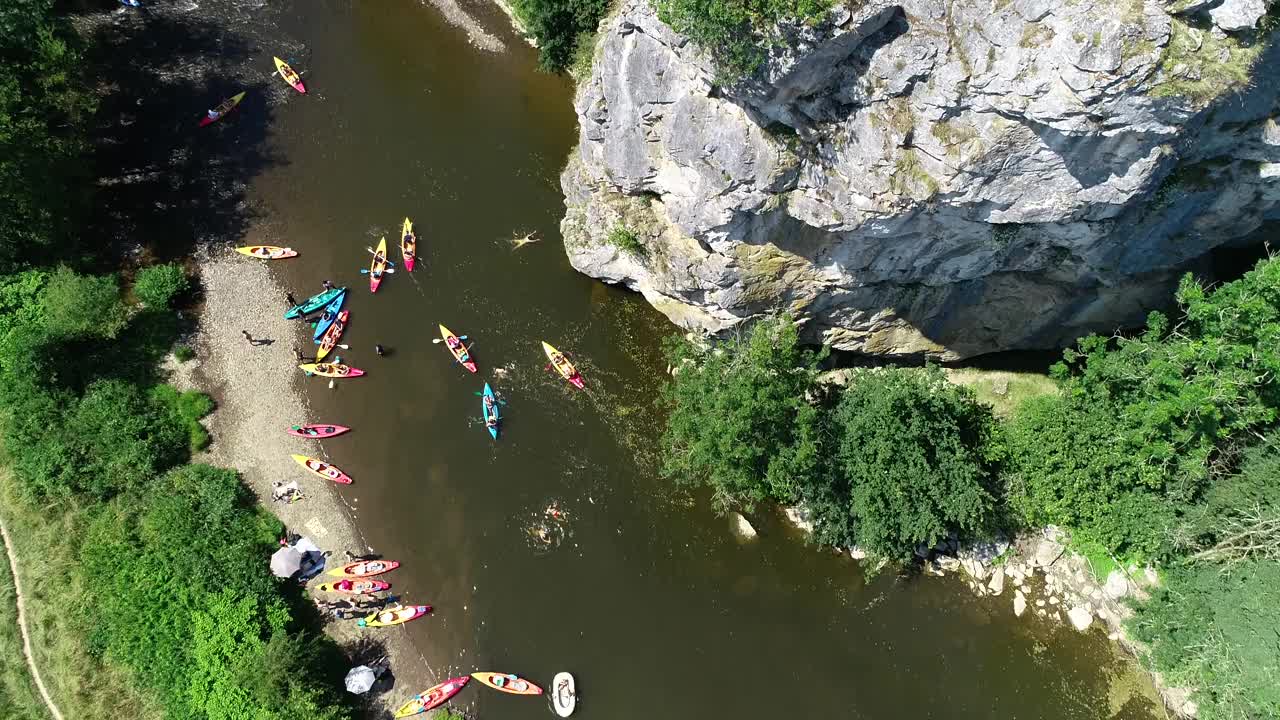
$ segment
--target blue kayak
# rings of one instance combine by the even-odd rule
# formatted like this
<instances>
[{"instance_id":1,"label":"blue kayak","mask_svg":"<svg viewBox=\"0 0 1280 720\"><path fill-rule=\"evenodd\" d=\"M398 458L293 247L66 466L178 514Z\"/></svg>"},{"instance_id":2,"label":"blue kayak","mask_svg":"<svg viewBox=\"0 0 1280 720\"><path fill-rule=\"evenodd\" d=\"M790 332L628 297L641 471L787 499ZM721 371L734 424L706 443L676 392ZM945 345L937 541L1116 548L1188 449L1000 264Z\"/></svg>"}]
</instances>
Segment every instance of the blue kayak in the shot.
<instances>
[{"instance_id":1,"label":"blue kayak","mask_svg":"<svg viewBox=\"0 0 1280 720\"><path fill-rule=\"evenodd\" d=\"M486 382L483 392L482 403L482 410L488 431L494 439L498 439L498 426L500 422L500 414L497 400L489 384Z\"/></svg>"},{"instance_id":2,"label":"blue kayak","mask_svg":"<svg viewBox=\"0 0 1280 720\"><path fill-rule=\"evenodd\" d=\"M317 344L319 343L323 335L336 320L340 311L345 298L345 292L337 296L325 307L322 315L317 321L313 338Z\"/></svg>"}]
</instances>

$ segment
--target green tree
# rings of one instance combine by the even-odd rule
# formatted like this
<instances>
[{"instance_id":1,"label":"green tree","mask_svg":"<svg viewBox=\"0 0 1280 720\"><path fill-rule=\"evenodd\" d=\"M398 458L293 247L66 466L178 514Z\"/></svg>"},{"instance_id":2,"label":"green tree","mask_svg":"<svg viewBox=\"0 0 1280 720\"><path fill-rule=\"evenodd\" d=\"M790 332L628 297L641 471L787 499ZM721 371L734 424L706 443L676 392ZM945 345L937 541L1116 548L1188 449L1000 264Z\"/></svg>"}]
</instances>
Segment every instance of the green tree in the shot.
<instances>
[{"instance_id":1,"label":"green tree","mask_svg":"<svg viewBox=\"0 0 1280 720\"><path fill-rule=\"evenodd\" d=\"M814 516L816 540L838 546L856 545L880 557L906 560L919 542L932 545L952 531L969 534L983 529L993 520L997 484L993 470L1002 452L992 409L978 402L970 389L950 384L937 367L921 369L893 368L854 371L829 419L836 442L834 468L828 473L806 477L801 497Z\"/></svg>"},{"instance_id":2,"label":"green tree","mask_svg":"<svg viewBox=\"0 0 1280 720\"><path fill-rule=\"evenodd\" d=\"M190 283L185 271L182 266L176 263L169 263L142 268L137 274L134 284L134 292L140 300L148 306L155 308L164 308L169 306L173 300L189 289Z\"/></svg>"},{"instance_id":3,"label":"green tree","mask_svg":"<svg viewBox=\"0 0 1280 720\"><path fill-rule=\"evenodd\" d=\"M55 14L52 0L8 0L0 5L0 273L31 263L47 266L58 245L65 245L87 203L89 183L83 129L92 110L92 95L83 89L78 76L79 58L73 44L74 35L65 19Z\"/></svg>"},{"instance_id":4,"label":"green tree","mask_svg":"<svg viewBox=\"0 0 1280 720\"><path fill-rule=\"evenodd\" d=\"M91 337L114 338L127 322L127 312L122 302L117 279L110 275L102 276L80 275L63 266L50 275L43 291L42 300L44 307L45 329L54 338L80 338Z\"/></svg>"},{"instance_id":5,"label":"green tree","mask_svg":"<svg viewBox=\"0 0 1280 720\"><path fill-rule=\"evenodd\" d=\"M817 366L821 356L800 347L795 323L785 317L756 323L748 337L716 342L708 350L678 338L668 346L669 361L680 370L663 396L670 413L663 441L666 450L664 473L681 483L709 485L717 508L750 507L761 501L789 501L794 498L798 480L818 468L818 410L809 400L816 391Z\"/></svg>"},{"instance_id":6,"label":"green tree","mask_svg":"<svg viewBox=\"0 0 1280 720\"><path fill-rule=\"evenodd\" d=\"M1267 259L1242 278L1211 291L1185 277L1176 296L1186 319L1175 327L1160 313L1151 313L1145 333L1133 338L1084 338L1053 371L1064 389L1061 397L1036 399L1015 418L1009 430L1011 456L1010 491L1017 508L1033 523L1053 522L1066 525L1115 554L1156 556L1167 552L1178 517L1200 500L1236 439L1275 421L1280 400L1280 263Z\"/></svg>"},{"instance_id":7,"label":"green tree","mask_svg":"<svg viewBox=\"0 0 1280 720\"><path fill-rule=\"evenodd\" d=\"M513 0L513 7L517 15L537 41L539 49L539 65L546 70L558 72L566 69L573 59L580 44L594 42L594 34L599 23L609 7L609 0Z\"/></svg>"}]
</instances>

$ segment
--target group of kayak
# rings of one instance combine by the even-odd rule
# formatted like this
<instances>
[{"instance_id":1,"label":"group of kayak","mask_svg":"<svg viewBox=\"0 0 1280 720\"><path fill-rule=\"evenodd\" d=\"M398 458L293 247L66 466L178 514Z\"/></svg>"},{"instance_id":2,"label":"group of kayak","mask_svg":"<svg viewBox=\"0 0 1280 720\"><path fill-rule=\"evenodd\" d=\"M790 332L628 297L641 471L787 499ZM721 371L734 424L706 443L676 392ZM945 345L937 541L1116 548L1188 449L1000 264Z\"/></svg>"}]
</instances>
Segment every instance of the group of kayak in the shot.
<instances>
[{"instance_id":1,"label":"group of kayak","mask_svg":"<svg viewBox=\"0 0 1280 720\"><path fill-rule=\"evenodd\" d=\"M332 378L354 378L364 375L365 371L341 363L339 358L324 362L339 344L350 319L350 311L343 308L348 288L331 286L326 282L325 290L286 310L285 319L305 319L314 314L313 340L318 346L314 361L298 365L306 374ZM501 692L516 695L542 695L542 688L525 678L510 673L476 672L444 681L413 697L396 710L395 718L410 717L441 706L462 690L472 679ZM366 558L327 572L333 579L315 586L317 591L353 595L368 595L389 590L392 584L375 577L396 570L400 562ZM357 626L373 628L400 625L431 614L432 606L395 604L358 619ZM577 705L573 675L563 672L554 676L551 696L557 714L567 718ZM341 484L351 484L353 479L335 465L313 457L293 453L292 458L308 472L320 478ZM465 342L468 336L456 334L440 323L440 338L457 363L473 374L479 370ZM383 236L376 248L367 248L373 256L368 271L371 294L377 292L385 276L396 271L387 254L387 241ZM580 374L566 356L545 341L541 343L551 368L576 388L585 388ZM318 423L292 426L285 431L294 436L315 439L335 438L352 430L342 425ZM497 440L501 418L499 400L487 381L481 394L485 426L493 438ZM400 248L404 271L413 272L417 259L417 240L412 221L406 217L401 228ZM259 259L274 260L298 257L297 251L287 247L258 245L236 248L239 253ZM223 118L240 104L246 93L240 92L211 109L199 123L202 128ZM274 59L278 74L299 93L307 92L300 75L278 57Z\"/></svg>"}]
</instances>

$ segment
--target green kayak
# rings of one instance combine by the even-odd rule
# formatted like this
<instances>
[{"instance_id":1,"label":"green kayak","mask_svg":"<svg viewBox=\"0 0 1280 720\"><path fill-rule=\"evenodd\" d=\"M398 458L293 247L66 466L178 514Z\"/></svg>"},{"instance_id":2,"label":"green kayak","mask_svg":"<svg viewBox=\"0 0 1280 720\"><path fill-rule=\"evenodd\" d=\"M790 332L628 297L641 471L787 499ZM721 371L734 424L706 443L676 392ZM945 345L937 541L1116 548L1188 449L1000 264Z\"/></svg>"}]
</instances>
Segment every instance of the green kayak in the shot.
<instances>
[{"instance_id":1,"label":"green kayak","mask_svg":"<svg viewBox=\"0 0 1280 720\"><path fill-rule=\"evenodd\" d=\"M285 312L284 317L288 319L294 319L320 309L328 304L337 297L345 293L348 288L342 287L328 290L313 296L304 301L303 303L292 308Z\"/></svg>"}]
</instances>

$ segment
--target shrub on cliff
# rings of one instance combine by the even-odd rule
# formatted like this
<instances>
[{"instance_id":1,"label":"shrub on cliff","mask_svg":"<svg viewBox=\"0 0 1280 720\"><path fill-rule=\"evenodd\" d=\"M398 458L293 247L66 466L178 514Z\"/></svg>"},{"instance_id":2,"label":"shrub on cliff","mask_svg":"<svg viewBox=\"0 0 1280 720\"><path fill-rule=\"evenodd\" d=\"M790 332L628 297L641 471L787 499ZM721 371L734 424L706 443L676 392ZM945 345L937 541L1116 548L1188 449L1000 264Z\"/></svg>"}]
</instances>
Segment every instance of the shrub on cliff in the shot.
<instances>
[{"instance_id":1,"label":"shrub on cliff","mask_svg":"<svg viewBox=\"0 0 1280 720\"><path fill-rule=\"evenodd\" d=\"M833 442L833 464L829 472L807 476L800 481L802 502L813 513L817 541L841 547L856 546L887 559L907 559L920 542L931 546L952 531L964 534L981 530L993 520L997 485L994 470L1001 453L996 420L989 406L979 403L970 389L949 383L939 368L864 369L853 373L828 421Z\"/></svg>"},{"instance_id":2,"label":"shrub on cliff","mask_svg":"<svg viewBox=\"0 0 1280 720\"><path fill-rule=\"evenodd\" d=\"M1176 294L1185 319L1174 327L1159 313L1150 315L1146 332L1134 338L1084 338L1076 350L1068 350L1054 372L1064 390L1060 396L1037 398L1019 412L1010 426L1011 471L1009 478L1013 503L1032 523L1062 523L1116 554L1154 556L1168 551L1177 519L1202 497L1238 439L1275 421L1280 403L1280 261L1266 260L1240 279L1209 292L1187 276Z\"/></svg>"},{"instance_id":3,"label":"shrub on cliff","mask_svg":"<svg viewBox=\"0 0 1280 720\"><path fill-rule=\"evenodd\" d=\"M747 337L715 342L707 349L677 337L668 347L669 362L679 370L663 397L671 412L663 439L665 452L664 473L683 484L705 484L713 490L713 502L718 508L749 507L762 501L792 501L798 481L818 470L818 411L808 399L814 391L820 356L799 346L797 331L790 317L758 322Z\"/></svg>"},{"instance_id":4,"label":"shrub on cliff","mask_svg":"<svg viewBox=\"0 0 1280 720\"><path fill-rule=\"evenodd\" d=\"M188 277L181 265L174 263L145 267L138 272L134 284L134 292L143 303L152 308L164 308L169 306L173 300L187 290L190 285Z\"/></svg>"},{"instance_id":5,"label":"shrub on cliff","mask_svg":"<svg viewBox=\"0 0 1280 720\"><path fill-rule=\"evenodd\" d=\"M731 81L754 72L766 57L769 47L777 41L776 26L782 21L795 21L813 24L822 19L834 4L833 0L653 0L660 19L695 43L709 51L721 68L724 81Z\"/></svg>"},{"instance_id":6,"label":"shrub on cliff","mask_svg":"<svg viewBox=\"0 0 1280 720\"><path fill-rule=\"evenodd\" d=\"M555 72L563 71L574 61L575 53L583 51L580 45L594 41L594 34L599 22L609 8L609 0L513 0L513 7L517 16L539 43L539 64L543 69Z\"/></svg>"}]
</instances>

